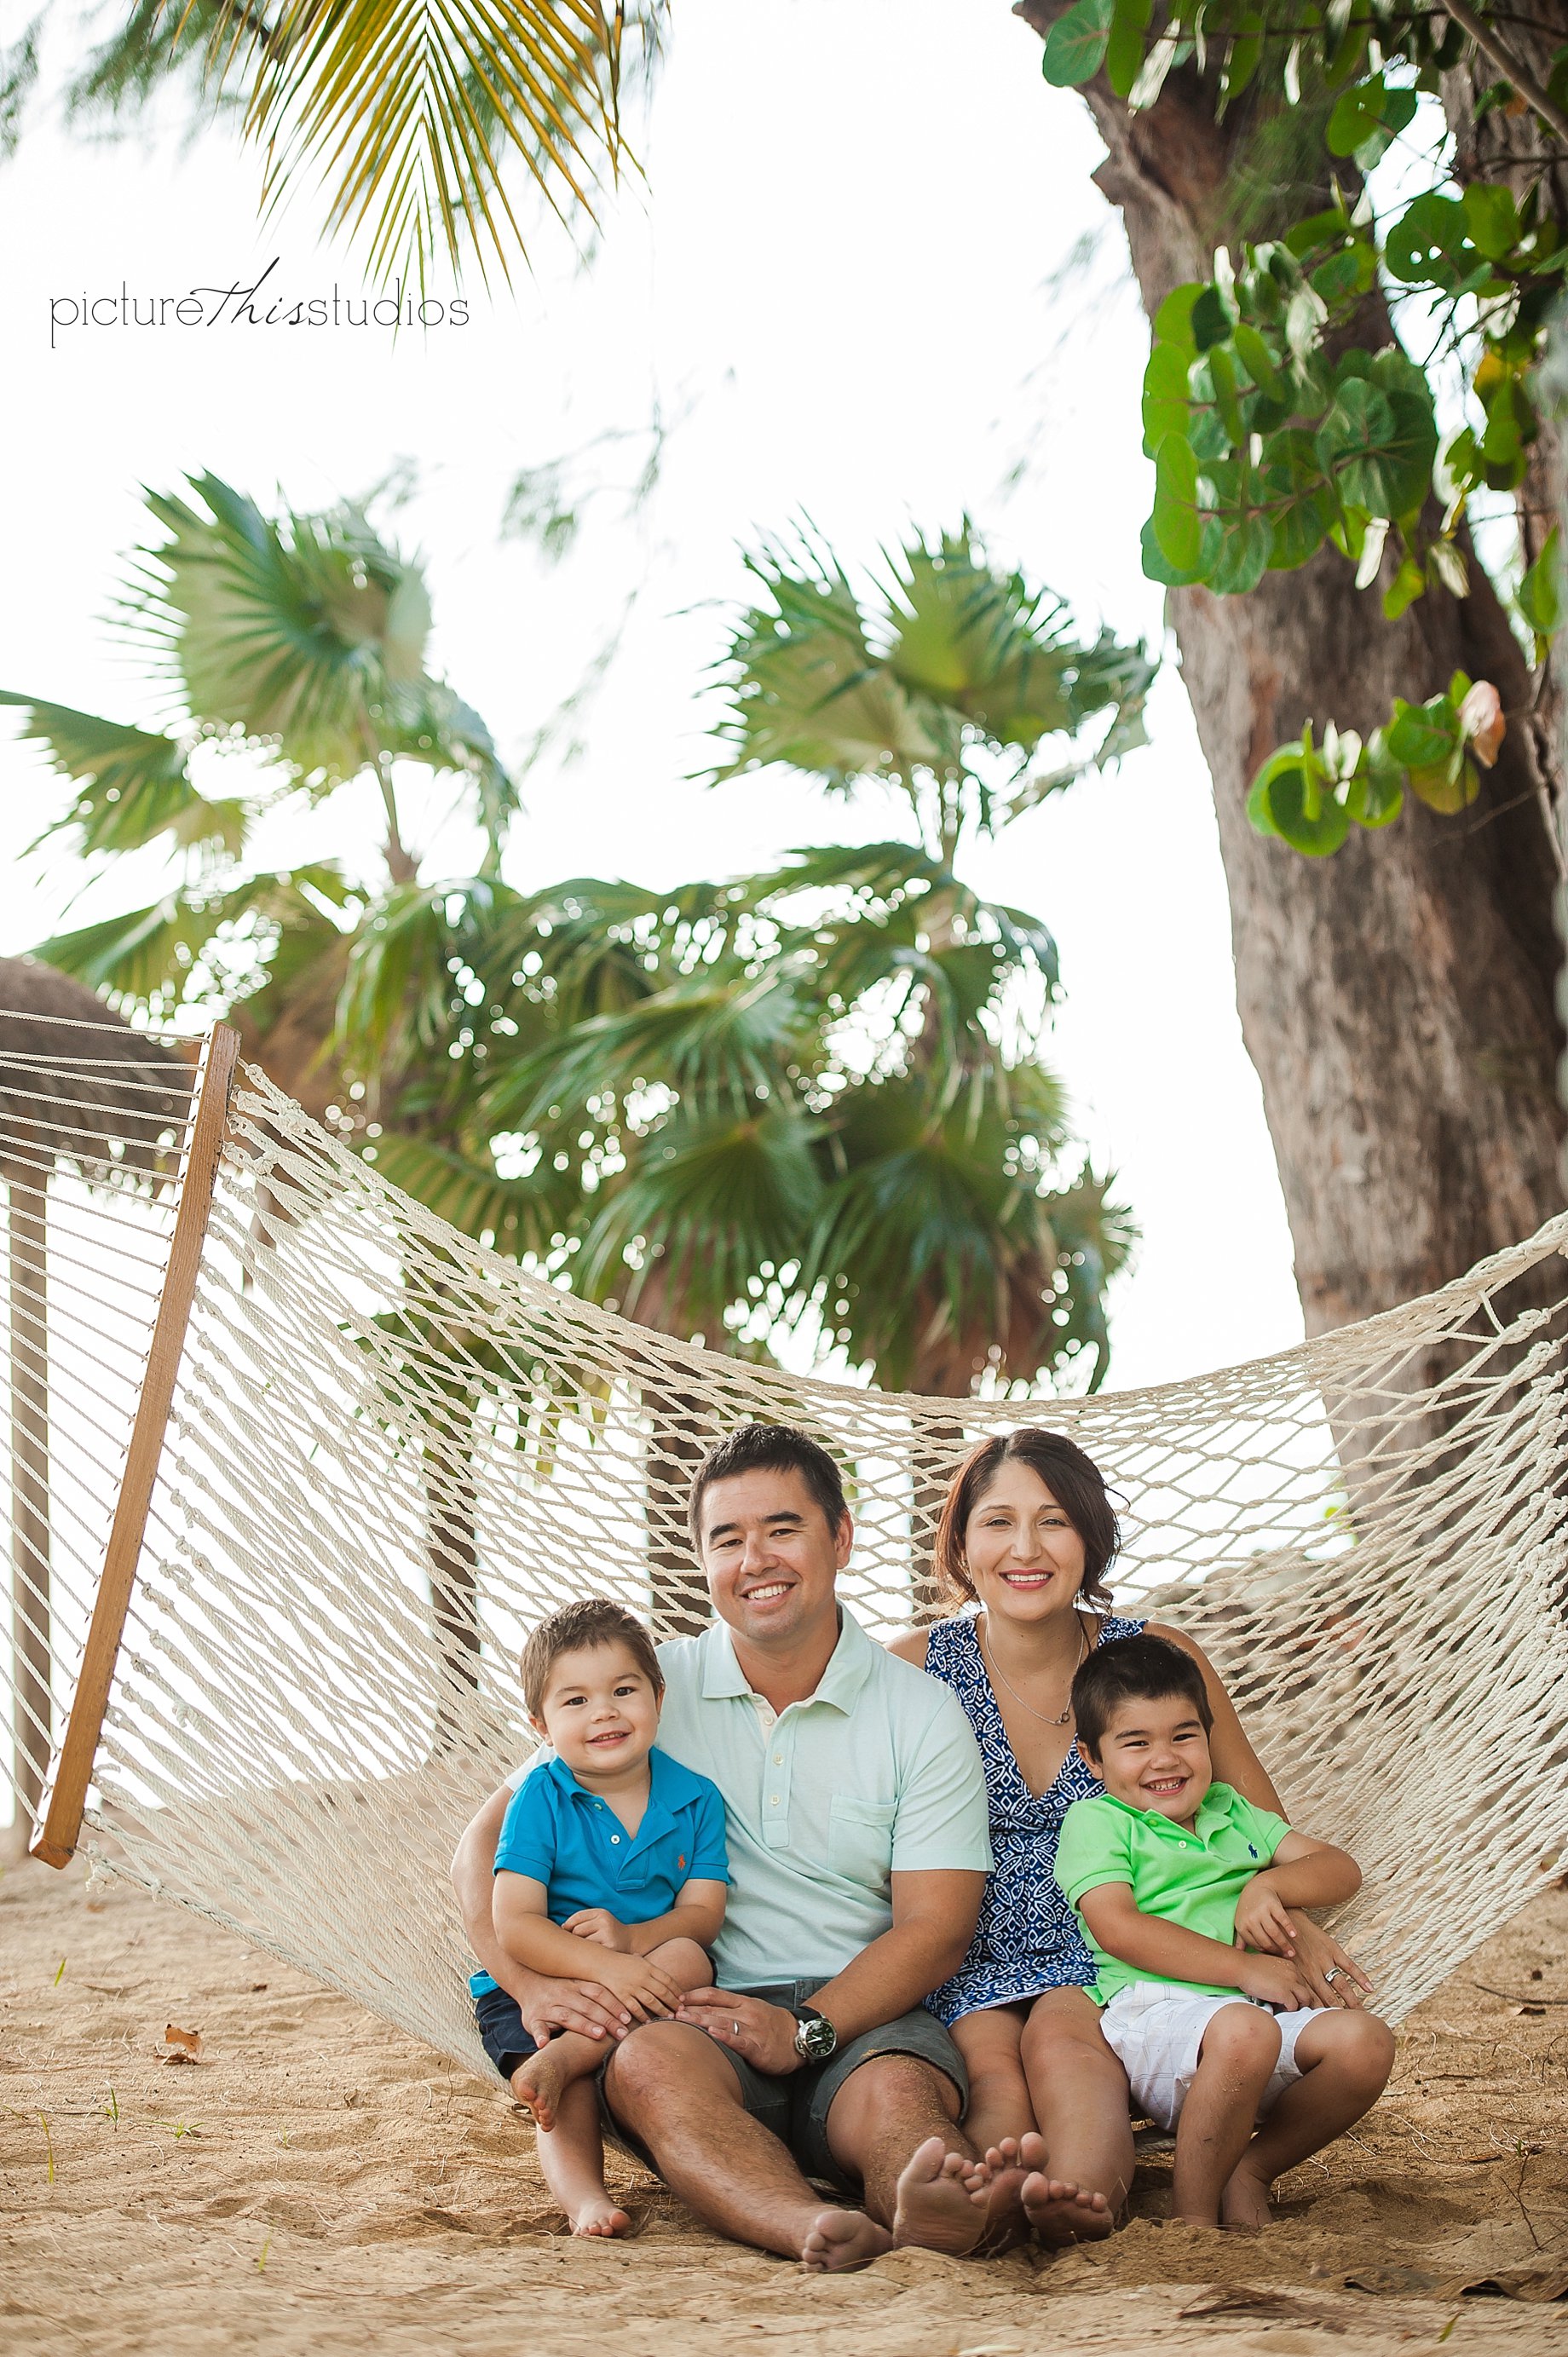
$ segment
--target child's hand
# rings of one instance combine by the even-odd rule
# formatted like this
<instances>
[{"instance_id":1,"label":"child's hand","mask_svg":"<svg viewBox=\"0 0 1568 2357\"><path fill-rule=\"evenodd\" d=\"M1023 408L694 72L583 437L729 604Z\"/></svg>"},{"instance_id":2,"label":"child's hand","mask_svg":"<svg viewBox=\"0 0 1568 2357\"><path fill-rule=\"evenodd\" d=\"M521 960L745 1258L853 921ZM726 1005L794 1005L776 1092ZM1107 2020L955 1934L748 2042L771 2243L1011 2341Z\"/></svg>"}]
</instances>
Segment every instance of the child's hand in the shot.
<instances>
[{"instance_id":1,"label":"child's hand","mask_svg":"<svg viewBox=\"0 0 1568 2357\"><path fill-rule=\"evenodd\" d=\"M1242 1994L1268 2004L1292 2010L1315 2007L1316 2001L1305 1976L1293 1963L1272 1955L1244 1953L1238 1962L1237 1985Z\"/></svg>"},{"instance_id":2,"label":"child's hand","mask_svg":"<svg viewBox=\"0 0 1568 2357\"><path fill-rule=\"evenodd\" d=\"M1294 1926L1266 1871L1254 1876L1244 1888L1236 1904L1235 1944L1294 1961L1295 1953Z\"/></svg>"},{"instance_id":3,"label":"child's hand","mask_svg":"<svg viewBox=\"0 0 1568 2357\"><path fill-rule=\"evenodd\" d=\"M609 1951L596 1968L600 1981L629 2008L638 2021L672 2018L684 1994L671 1976L647 1957Z\"/></svg>"},{"instance_id":4,"label":"child's hand","mask_svg":"<svg viewBox=\"0 0 1568 2357\"><path fill-rule=\"evenodd\" d=\"M590 1908L578 1910L564 1921L562 1928L578 1937L594 1942L616 1953L630 1953L630 1931L604 1908Z\"/></svg>"}]
</instances>

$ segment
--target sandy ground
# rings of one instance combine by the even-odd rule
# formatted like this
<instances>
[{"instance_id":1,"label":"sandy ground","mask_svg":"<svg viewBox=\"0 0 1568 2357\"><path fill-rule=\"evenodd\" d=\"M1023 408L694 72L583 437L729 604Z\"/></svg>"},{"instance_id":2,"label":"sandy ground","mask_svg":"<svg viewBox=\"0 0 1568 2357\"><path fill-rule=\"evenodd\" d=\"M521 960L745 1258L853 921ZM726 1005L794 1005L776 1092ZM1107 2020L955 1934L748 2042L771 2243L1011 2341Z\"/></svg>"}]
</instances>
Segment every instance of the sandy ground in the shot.
<instances>
[{"instance_id":1,"label":"sandy ground","mask_svg":"<svg viewBox=\"0 0 1568 2357\"><path fill-rule=\"evenodd\" d=\"M338 1996L170 1905L27 1864L0 1881L0 2347L7 2352L623 2352L629 2357L729 2357L746 2348L811 2357L1032 2357L1032 2352L1256 2351L1567 2351L1568 2285L1568 1892L1538 1900L1405 2024L1393 2087L1360 2133L1285 2182L1279 2222L1253 2240L1165 2226L1166 2165L1141 2169L1133 2223L1111 2244L1059 2256L962 2264L909 2251L852 2277L804 2280L787 2264L718 2242L648 2179L624 2168L612 2177L640 2222L634 2239L612 2246L566 2238L533 2168L532 2133L501 2088L478 2082ZM166 2024L201 2032L200 2059L177 2068L159 2054Z\"/></svg>"}]
</instances>

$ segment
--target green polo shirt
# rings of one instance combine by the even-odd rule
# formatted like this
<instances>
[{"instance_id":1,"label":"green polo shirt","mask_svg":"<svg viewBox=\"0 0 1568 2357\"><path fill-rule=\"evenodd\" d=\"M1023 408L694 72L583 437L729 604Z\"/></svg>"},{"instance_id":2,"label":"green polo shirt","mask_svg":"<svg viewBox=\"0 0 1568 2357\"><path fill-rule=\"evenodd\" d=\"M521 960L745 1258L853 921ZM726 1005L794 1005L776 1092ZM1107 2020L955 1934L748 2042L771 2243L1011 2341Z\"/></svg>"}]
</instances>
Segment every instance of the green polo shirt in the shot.
<instances>
[{"instance_id":1,"label":"green polo shirt","mask_svg":"<svg viewBox=\"0 0 1568 2357\"><path fill-rule=\"evenodd\" d=\"M1259 1809L1225 1783L1212 1783L1191 1824L1181 1824L1157 1812L1138 1810L1107 1794L1077 1801L1066 1813L1055 1861L1055 1878L1074 1908L1085 1893L1106 1884L1128 1884L1139 1910L1230 1945L1234 1938L1236 1905L1246 1883L1267 1866L1290 1828L1283 1818ZM1126 1986L1164 1979L1115 1958L1097 1945L1085 1924L1084 1934L1097 1964L1097 1979L1090 1993L1102 2005ZM1234 1994L1221 1985L1171 1981L1168 1986L1218 1995Z\"/></svg>"}]
</instances>

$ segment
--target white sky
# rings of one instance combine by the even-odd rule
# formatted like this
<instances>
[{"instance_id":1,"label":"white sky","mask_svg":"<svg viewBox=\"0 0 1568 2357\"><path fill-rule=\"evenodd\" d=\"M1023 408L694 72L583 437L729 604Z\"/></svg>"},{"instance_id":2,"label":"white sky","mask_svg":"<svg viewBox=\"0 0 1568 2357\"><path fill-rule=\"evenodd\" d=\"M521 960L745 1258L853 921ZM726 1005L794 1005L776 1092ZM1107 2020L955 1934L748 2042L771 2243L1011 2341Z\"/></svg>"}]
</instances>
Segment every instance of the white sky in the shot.
<instances>
[{"instance_id":1,"label":"white sky","mask_svg":"<svg viewBox=\"0 0 1568 2357\"><path fill-rule=\"evenodd\" d=\"M1068 595L1086 628L1158 635L1161 602L1137 565L1148 486L1137 421L1145 339L1115 221L1088 178L1100 151L1081 102L1042 83L1036 40L993 0L682 0L645 148L649 184L616 208L592 270L577 271L547 233L513 293L470 284L471 324L397 338L373 328L61 329L50 350L49 299L247 282L277 255L272 284L299 295L366 292L353 257L319 246L307 198L265 231L256 223L257 167L227 133L96 146L66 140L42 117L0 182L11 465L0 686L124 718L163 717L145 673L104 627L122 554L146 529L138 492L209 468L268 505L277 486L301 509L360 492L410 459L419 482L395 529L425 554L437 617L434 659L516 756L638 595L621 652L584 723L580 760L534 769L508 864L521 885L591 872L662 882L759 865L796 844L902 832L892 805L828 803L781 774L710 792L688 781L706 756L703 684L741 581L737 544L806 511L845 557L867 559L912 522L935 530L970 510L998 553ZM1151 750L1023 821L968 865L978 888L1038 912L1058 934L1067 996L1047 1044L1098 1159L1112 1162L1144 1230L1137 1265L1113 1295L1113 1388L1161 1381L1282 1347L1301 1335L1288 1235L1259 1092L1235 1016L1229 918L1206 775L1175 668L1155 692ZM498 531L516 472L648 419L655 401L675 420L657 500L634 522L609 490L592 507L576 553L553 573ZM62 794L32 748L0 745L0 951L24 950L59 925L81 871L16 858ZM360 851L373 813L346 804L278 848ZM158 875L123 873L80 905L73 921L156 895ZM646 447L629 440L587 462L624 487ZM420 839L456 872L465 845L430 812ZM1103 241L1088 272L1051 284L1086 231Z\"/></svg>"}]
</instances>

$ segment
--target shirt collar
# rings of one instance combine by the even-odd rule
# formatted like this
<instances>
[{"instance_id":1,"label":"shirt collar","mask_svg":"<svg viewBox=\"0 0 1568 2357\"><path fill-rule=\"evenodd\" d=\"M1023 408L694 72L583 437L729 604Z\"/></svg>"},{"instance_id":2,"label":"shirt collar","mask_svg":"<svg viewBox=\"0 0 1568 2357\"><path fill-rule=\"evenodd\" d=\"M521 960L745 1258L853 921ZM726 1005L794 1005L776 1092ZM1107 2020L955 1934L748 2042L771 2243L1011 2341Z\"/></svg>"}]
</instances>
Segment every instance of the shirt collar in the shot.
<instances>
[{"instance_id":1,"label":"shirt collar","mask_svg":"<svg viewBox=\"0 0 1568 2357\"><path fill-rule=\"evenodd\" d=\"M877 1650L851 1611L840 1605L840 1637L815 1691L805 1702L825 1704L847 1715L874 1667ZM703 1652L701 1689L703 1698L746 1698L752 1691L736 1655L731 1631L721 1620L714 1621L699 1641Z\"/></svg>"}]
</instances>

